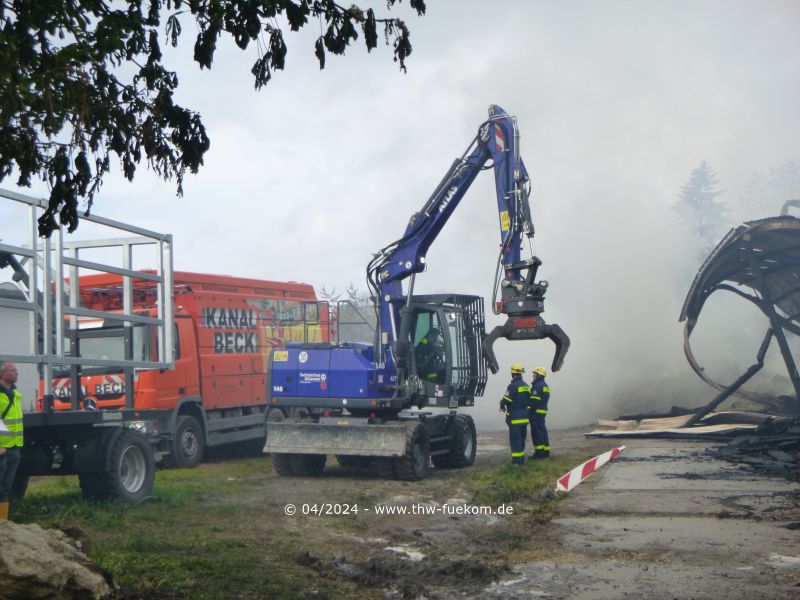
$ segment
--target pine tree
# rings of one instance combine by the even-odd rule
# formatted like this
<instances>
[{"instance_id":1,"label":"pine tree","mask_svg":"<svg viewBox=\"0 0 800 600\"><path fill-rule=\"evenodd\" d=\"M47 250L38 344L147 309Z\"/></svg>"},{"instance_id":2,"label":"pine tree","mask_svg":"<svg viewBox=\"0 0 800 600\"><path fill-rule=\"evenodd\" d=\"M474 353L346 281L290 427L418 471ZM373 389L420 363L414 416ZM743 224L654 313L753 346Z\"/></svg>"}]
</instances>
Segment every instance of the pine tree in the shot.
<instances>
[{"instance_id":1,"label":"pine tree","mask_svg":"<svg viewBox=\"0 0 800 600\"><path fill-rule=\"evenodd\" d=\"M678 201L675 206L680 216L682 223L686 226L697 245L698 257L703 260L719 241L726 226L725 220L726 206L716 198L723 193L718 188L718 179L714 170L707 162L703 161L692 172L688 180L681 188Z\"/></svg>"}]
</instances>

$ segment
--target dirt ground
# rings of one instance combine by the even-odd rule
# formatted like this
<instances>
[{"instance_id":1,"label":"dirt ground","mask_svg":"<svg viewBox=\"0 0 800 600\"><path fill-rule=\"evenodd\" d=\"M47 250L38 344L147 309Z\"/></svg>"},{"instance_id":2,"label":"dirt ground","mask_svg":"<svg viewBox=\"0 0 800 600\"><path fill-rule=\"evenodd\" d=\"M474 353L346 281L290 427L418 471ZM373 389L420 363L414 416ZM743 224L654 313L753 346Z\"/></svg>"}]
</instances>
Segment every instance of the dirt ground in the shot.
<instances>
[{"instance_id":1,"label":"dirt ground","mask_svg":"<svg viewBox=\"0 0 800 600\"><path fill-rule=\"evenodd\" d=\"M425 482L381 481L369 470L329 466L321 478L279 478L271 485L235 502L258 505L284 515L284 526L308 542L294 560L326 578L351 580L370 597L445 599L450 598L761 598L800 598L800 485L762 478L757 474L712 459L705 452L706 444L650 440L628 443L630 449L559 502L553 514L537 515L534 504L551 500L555 494L549 490L522 506L510 503L515 512L509 516L507 506L475 507L471 502L470 471L433 471ZM623 443L618 440L584 438L584 430L554 431L551 440L554 452L593 456ZM479 434L476 471L502 467L509 459L505 433ZM378 514L383 510L405 510L405 514ZM318 597L311 582L308 597Z\"/></svg>"}]
</instances>

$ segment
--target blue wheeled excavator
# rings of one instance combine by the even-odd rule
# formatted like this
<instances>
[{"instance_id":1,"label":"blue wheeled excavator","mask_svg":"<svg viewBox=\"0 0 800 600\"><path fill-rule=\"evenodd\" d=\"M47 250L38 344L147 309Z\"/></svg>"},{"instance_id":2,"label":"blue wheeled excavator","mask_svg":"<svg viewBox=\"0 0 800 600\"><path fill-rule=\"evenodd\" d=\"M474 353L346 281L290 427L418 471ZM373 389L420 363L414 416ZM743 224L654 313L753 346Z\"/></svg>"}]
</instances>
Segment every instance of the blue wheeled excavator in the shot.
<instances>
[{"instance_id":1,"label":"blue wheeled excavator","mask_svg":"<svg viewBox=\"0 0 800 600\"><path fill-rule=\"evenodd\" d=\"M472 418L455 410L474 403L474 398L483 394L488 370L499 371L492 344L499 338L519 340L552 339L557 347L551 370L560 369L570 341L559 325L545 323L541 316L547 281L535 281L541 259L522 256L524 239L535 235L529 203L530 180L519 152L519 136L516 119L494 104L465 153L455 161L421 210L412 216L402 237L379 251L367 266L367 278L377 317L374 343L289 343L285 349L273 351L271 358L271 404L286 407L307 407L308 418L269 422L266 451L272 453L276 470L283 475L305 475L321 473L328 455L336 455L341 464L374 464L381 475L410 481L425 478L431 461L439 468L470 466L475 460L476 432ZM482 297L461 294L413 295L415 276L426 268L425 255L479 173L488 168L494 169L501 247L494 284L493 311L507 315L507 321L486 335ZM434 406L451 409L445 414L432 414L421 409Z\"/></svg>"}]
</instances>

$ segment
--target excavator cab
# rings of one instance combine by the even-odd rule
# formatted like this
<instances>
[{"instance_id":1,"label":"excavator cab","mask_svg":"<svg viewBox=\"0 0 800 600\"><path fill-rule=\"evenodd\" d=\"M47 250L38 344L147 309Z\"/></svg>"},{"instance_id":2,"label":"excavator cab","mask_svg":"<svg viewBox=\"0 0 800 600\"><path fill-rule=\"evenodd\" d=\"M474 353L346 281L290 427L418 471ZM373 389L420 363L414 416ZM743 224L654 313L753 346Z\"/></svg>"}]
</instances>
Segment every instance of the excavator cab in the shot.
<instances>
[{"instance_id":1,"label":"excavator cab","mask_svg":"<svg viewBox=\"0 0 800 600\"><path fill-rule=\"evenodd\" d=\"M426 397L422 404L454 408L474 404L474 397L482 395L487 381L487 373L482 354L482 340L485 334L485 327L482 297L466 295L443 294L437 295L413 296L409 307L411 311L411 324L409 329L410 347L408 365L409 379L417 383L418 395Z\"/></svg>"}]
</instances>

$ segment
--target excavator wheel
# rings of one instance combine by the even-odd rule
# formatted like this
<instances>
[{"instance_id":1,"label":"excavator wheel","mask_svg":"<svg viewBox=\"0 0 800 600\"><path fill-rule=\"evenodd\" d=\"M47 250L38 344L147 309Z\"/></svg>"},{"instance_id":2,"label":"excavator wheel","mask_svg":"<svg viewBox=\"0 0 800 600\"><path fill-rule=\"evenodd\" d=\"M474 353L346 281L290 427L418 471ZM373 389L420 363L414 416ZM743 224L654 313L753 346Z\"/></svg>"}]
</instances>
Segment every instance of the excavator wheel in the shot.
<instances>
[{"instance_id":1,"label":"excavator wheel","mask_svg":"<svg viewBox=\"0 0 800 600\"><path fill-rule=\"evenodd\" d=\"M430 441L428 431L422 423L417 423L416 425L410 424L407 430L407 441L405 454L401 457L393 459L394 474L397 479L407 481L415 481L423 479L428 475L430 459Z\"/></svg>"},{"instance_id":2,"label":"excavator wheel","mask_svg":"<svg viewBox=\"0 0 800 600\"><path fill-rule=\"evenodd\" d=\"M282 476L292 476L296 475L294 467L294 461L292 459L294 455L288 454L272 454L274 468L277 473Z\"/></svg>"},{"instance_id":3,"label":"excavator wheel","mask_svg":"<svg viewBox=\"0 0 800 600\"><path fill-rule=\"evenodd\" d=\"M326 455L306 454L301 456L301 474L315 476L321 474L324 469L326 463L327 457Z\"/></svg>"},{"instance_id":4,"label":"excavator wheel","mask_svg":"<svg viewBox=\"0 0 800 600\"><path fill-rule=\"evenodd\" d=\"M272 454L274 468L279 475L286 476L301 476L308 475L315 476L321 474L324 469L327 459L326 455L308 454Z\"/></svg>"},{"instance_id":5,"label":"excavator wheel","mask_svg":"<svg viewBox=\"0 0 800 600\"><path fill-rule=\"evenodd\" d=\"M476 430L472 416L460 414L455 417L452 426L451 437L448 454L433 455L432 460L435 467L440 468L464 468L474 464L476 454L477 442Z\"/></svg>"}]
</instances>

